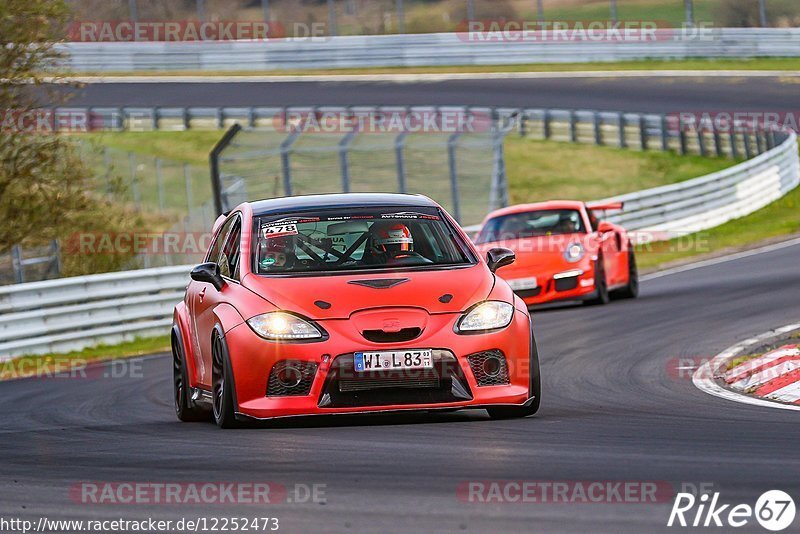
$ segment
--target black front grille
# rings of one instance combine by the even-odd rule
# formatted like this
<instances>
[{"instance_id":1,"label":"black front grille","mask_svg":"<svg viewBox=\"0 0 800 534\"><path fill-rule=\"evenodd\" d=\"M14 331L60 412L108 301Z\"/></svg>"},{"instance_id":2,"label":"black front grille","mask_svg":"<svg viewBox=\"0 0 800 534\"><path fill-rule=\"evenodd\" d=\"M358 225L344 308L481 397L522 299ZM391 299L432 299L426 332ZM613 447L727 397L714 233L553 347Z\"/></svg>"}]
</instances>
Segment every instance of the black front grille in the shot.
<instances>
[{"instance_id":1,"label":"black front grille","mask_svg":"<svg viewBox=\"0 0 800 534\"><path fill-rule=\"evenodd\" d=\"M578 276L573 276L575 277L570 277L555 279L555 291L564 291L571 290L576 288L578 284Z\"/></svg>"},{"instance_id":2,"label":"black front grille","mask_svg":"<svg viewBox=\"0 0 800 534\"><path fill-rule=\"evenodd\" d=\"M397 332L386 332L382 330L366 330L362 332L363 337L371 342L380 343L391 343L409 341L418 337L422 332L421 328L413 327L415 328L406 328L402 329Z\"/></svg>"},{"instance_id":3,"label":"black front grille","mask_svg":"<svg viewBox=\"0 0 800 534\"><path fill-rule=\"evenodd\" d=\"M422 369L356 372L354 368L354 354L346 354L336 357L332 363L317 404L323 408L352 407L362 407L413 404L431 404L463 401L473 399L465 377L454 355L447 350L433 350L434 367L430 369Z\"/></svg>"},{"instance_id":4,"label":"black front grille","mask_svg":"<svg viewBox=\"0 0 800 534\"><path fill-rule=\"evenodd\" d=\"M380 389L403 388L413 389L418 388L436 388L440 387L440 378L432 369L428 376L410 377L405 377L400 373L396 373L395 376L387 376L369 377L348 379L344 378L339 380L339 392L362 391Z\"/></svg>"},{"instance_id":5,"label":"black front grille","mask_svg":"<svg viewBox=\"0 0 800 534\"><path fill-rule=\"evenodd\" d=\"M271 370L267 387L267 396L300 396L309 394L317 369L317 364L313 362L301 361L284 360L276 363Z\"/></svg>"},{"instance_id":6,"label":"black front grille","mask_svg":"<svg viewBox=\"0 0 800 534\"><path fill-rule=\"evenodd\" d=\"M509 384L509 376L507 362L502 352L498 350L491 350L470 355L467 358L476 380L479 386L484 386L505 385Z\"/></svg>"},{"instance_id":7,"label":"black front grille","mask_svg":"<svg viewBox=\"0 0 800 534\"><path fill-rule=\"evenodd\" d=\"M518 290L514 292L522 298L527 298L534 297L540 295L542 291L542 287L531 288L533 289Z\"/></svg>"}]
</instances>

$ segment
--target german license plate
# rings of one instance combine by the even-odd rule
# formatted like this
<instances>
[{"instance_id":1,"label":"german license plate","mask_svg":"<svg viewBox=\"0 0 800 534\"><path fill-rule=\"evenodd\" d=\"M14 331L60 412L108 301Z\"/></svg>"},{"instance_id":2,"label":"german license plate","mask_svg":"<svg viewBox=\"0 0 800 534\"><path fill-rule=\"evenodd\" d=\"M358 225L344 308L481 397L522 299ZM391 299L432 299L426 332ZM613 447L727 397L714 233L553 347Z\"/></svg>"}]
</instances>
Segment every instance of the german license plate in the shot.
<instances>
[{"instance_id":1,"label":"german license plate","mask_svg":"<svg viewBox=\"0 0 800 534\"><path fill-rule=\"evenodd\" d=\"M507 281L512 290L517 291L523 290L534 289L538 286L538 282L536 277L529 277L531 278L513 279Z\"/></svg>"},{"instance_id":2,"label":"german license plate","mask_svg":"<svg viewBox=\"0 0 800 534\"><path fill-rule=\"evenodd\" d=\"M426 369L433 368L432 349L416 349L414 350L380 351L381 352L356 352L354 356L355 371L359 372L383 370Z\"/></svg>"}]
</instances>

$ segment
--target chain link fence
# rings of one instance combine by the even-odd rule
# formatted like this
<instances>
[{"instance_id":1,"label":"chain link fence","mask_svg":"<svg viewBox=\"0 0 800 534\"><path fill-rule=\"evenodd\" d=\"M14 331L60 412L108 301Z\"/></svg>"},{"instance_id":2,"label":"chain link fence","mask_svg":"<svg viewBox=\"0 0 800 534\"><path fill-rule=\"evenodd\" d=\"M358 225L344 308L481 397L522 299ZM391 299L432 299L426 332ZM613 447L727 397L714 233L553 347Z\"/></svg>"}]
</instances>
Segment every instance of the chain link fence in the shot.
<instances>
[{"instance_id":1,"label":"chain link fence","mask_svg":"<svg viewBox=\"0 0 800 534\"><path fill-rule=\"evenodd\" d=\"M151 236L123 236L124 244L137 238L147 243L121 269L135 269L187 264L201 259L203 252L201 243L217 215L213 203L208 169L159 157L101 146L94 143L79 143L82 159L93 172L96 179L96 194L106 195L119 205L131 208L133 212L148 217ZM156 240L164 246L166 237L174 241L174 245L157 248L153 244ZM114 246L120 241L119 236L108 236Z\"/></svg>"},{"instance_id":2,"label":"chain link fence","mask_svg":"<svg viewBox=\"0 0 800 534\"><path fill-rule=\"evenodd\" d=\"M0 285L5 285L59 278L61 274L60 255L60 249L58 241L53 241L48 246L30 247L13 246L7 254L0 254Z\"/></svg>"},{"instance_id":3,"label":"chain link fence","mask_svg":"<svg viewBox=\"0 0 800 534\"><path fill-rule=\"evenodd\" d=\"M507 203L502 139L508 132L489 108L435 107L359 107L329 108L275 108L268 118L268 110L260 109L258 126L237 131L218 157L219 177L218 205L221 211L230 210L242 201L280 196L343 192L376 192L421 193L437 200L462 224L476 224L488 212Z\"/></svg>"}]
</instances>

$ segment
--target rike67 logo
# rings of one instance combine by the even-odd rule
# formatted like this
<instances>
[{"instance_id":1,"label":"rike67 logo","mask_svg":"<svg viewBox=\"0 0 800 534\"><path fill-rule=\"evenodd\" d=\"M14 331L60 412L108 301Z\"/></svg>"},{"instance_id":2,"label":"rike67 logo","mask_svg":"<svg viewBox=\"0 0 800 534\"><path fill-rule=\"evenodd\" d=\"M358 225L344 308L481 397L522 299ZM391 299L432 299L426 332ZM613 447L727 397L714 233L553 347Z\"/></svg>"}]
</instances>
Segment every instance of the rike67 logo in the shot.
<instances>
[{"instance_id":1,"label":"rike67 logo","mask_svg":"<svg viewBox=\"0 0 800 534\"><path fill-rule=\"evenodd\" d=\"M671 512L667 526L696 527L729 527L738 528L748 525L754 520L764 528L775 532L787 529L794 521L796 512L795 503L790 495L780 490L770 490L760 495L753 508L748 504L723 504L720 500L720 492L704 493L698 496L691 493L677 493Z\"/></svg>"}]
</instances>

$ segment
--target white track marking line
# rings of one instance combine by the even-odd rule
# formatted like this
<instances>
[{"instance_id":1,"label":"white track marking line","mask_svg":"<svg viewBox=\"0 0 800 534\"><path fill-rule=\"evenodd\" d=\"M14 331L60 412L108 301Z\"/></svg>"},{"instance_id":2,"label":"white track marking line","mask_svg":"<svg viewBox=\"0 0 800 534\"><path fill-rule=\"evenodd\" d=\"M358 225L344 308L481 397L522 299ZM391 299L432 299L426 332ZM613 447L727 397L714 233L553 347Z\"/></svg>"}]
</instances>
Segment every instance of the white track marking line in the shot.
<instances>
[{"instance_id":1,"label":"white track marking line","mask_svg":"<svg viewBox=\"0 0 800 534\"><path fill-rule=\"evenodd\" d=\"M350 82L390 82L399 83L434 82L460 80L469 80L542 79L611 78L631 78L748 77L800 77L800 71L727 70L717 71L689 70L642 70L640 71L592 71L520 72L426 73L342 74L318 75L238 75L234 72L228 73L216 73L209 75L135 75L127 76L111 75L71 76L70 80L86 83L234 83Z\"/></svg>"},{"instance_id":2,"label":"white track marking line","mask_svg":"<svg viewBox=\"0 0 800 534\"><path fill-rule=\"evenodd\" d=\"M741 354L749 347L762 343L792 331L800 329L800 323L794 323L759 335L748 339L730 347L699 367L693 376L692 382L698 389L714 396L741 403L781 409L800 411L800 406L783 404L740 394L721 387L716 381L714 377L722 375L721 369L727 364L728 360Z\"/></svg>"},{"instance_id":3,"label":"white track marking line","mask_svg":"<svg viewBox=\"0 0 800 534\"><path fill-rule=\"evenodd\" d=\"M688 264L668 269L640 277L640 281L648 281L670 275L728 262L757 255L771 252L796 245L800 245L800 238L795 238L788 241L781 242L750 250Z\"/></svg>"}]
</instances>

